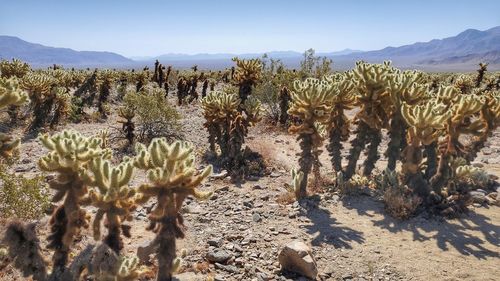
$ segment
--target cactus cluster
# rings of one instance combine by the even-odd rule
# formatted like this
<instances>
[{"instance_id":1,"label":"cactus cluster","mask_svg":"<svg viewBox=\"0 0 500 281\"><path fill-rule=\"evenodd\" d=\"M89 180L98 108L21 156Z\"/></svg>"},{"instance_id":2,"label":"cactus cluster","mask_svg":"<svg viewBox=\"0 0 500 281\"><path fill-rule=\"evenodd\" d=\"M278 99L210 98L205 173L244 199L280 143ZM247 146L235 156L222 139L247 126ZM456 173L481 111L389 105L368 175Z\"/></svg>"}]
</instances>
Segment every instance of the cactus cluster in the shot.
<instances>
[{"instance_id":1,"label":"cactus cluster","mask_svg":"<svg viewBox=\"0 0 500 281\"><path fill-rule=\"evenodd\" d=\"M192 146L185 142L177 141L169 145L165 139L154 139L148 147L138 143L136 157L126 158L116 165L111 164L112 151L104 147L101 136L85 137L75 131L65 131L50 136L46 134L39 137L40 141L50 152L39 160L40 169L47 172L55 173L56 177L49 181L49 187L55 191L52 202L62 202L54 211L50 220L51 232L48 237L48 248L54 250L51 272L42 255L39 241L34 230L34 225L27 225L17 222L10 223L3 241L8 247L8 254L25 276L33 276L34 280L42 281L55 280L78 280L84 269L93 280L136 280L148 271L144 266L139 266L139 260L135 257L125 257L120 253L123 246L122 236L131 237L130 226L124 223L133 219L132 213L138 205L146 203L151 197L155 197L158 203L149 216L150 222L149 229L157 234L151 245L157 248L158 264L157 280L171 280L173 274L180 264L175 252L175 239L184 237L183 219L179 212L185 198L190 195L202 200L212 194L197 189L201 182L210 175L213 167L209 166L199 173L195 166L195 157ZM68 265L72 244L82 227L87 227L91 219L83 207L92 204L96 209L92 226L95 241L102 241L95 245L90 245L75 256L72 262ZM149 182L136 187L129 185L136 169L145 170ZM103 221L108 234L101 240L101 232Z\"/></svg>"},{"instance_id":2,"label":"cactus cluster","mask_svg":"<svg viewBox=\"0 0 500 281\"><path fill-rule=\"evenodd\" d=\"M229 93L216 91L212 91L206 97L202 99L201 105L203 109L206 122L204 124L209 133L209 143L211 152L216 153L216 143L221 151L220 159L222 163L231 173L233 180L242 180L247 174L245 159L242 149L249 127L260 121L262 110L260 101L252 97L248 98L243 105L237 95ZM239 111L240 107L245 110L245 114Z\"/></svg>"},{"instance_id":3,"label":"cactus cluster","mask_svg":"<svg viewBox=\"0 0 500 281\"><path fill-rule=\"evenodd\" d=\"M12 106L20 106L28 102L28 95L25 91L21 90L19 83L17 78L0 78L0 109ZM11 134L0 133L0 155L5 158L10 157L18 146L20 142L18 139L14 139Z\"/></svg>"},{"instance_id":4,"label":"cactus cluster","mask_svg":"<svg viewBox=\"0 0 500 281\"><path fill-rule=\"evenodd\" d=\"M334 85L325 80L321 80L313 78L307 78L304 82L296 80L294 84L294 90L291 94L291 105L288 114L299 119L301 123L290 126L289 132L298 134L297 138L300 143L301 151L299 162L300 167L299 172L293 172L294 178L294 191L297 199L306 196L306 189L309 174L314 164L318 168L319 162L318 158L321 152L320 148L324 138L320 131L321 127L325 125L329 119L329 113L331 110L331 104L336 94L334 90Z\"/></svg>"},{"instance_id":5,"label":"cactus cluster","mask_svg":"<svg viewBox=\"0 0 500 281\"><path fill-rule=\"evenodd\" d=\"M157 279L159 281L171 280L172 275L179 263L176 259L176 252L175 239L184 237L184 229L183 218L179 211L186 197L191 195L199 199L207 198L211 193L198 190L197 187L203 180L209 176L212 170L211 166L206 167L203 171L198 172L195 167L195 160L192 146L185 142L177 141L169 145L165 139L154 139L148 147L141 144L137 145L137 156L134 161L135 166L146 171L149 183L140 186L139 190L143 195L143 201L154 196L157 200L157 204L149 215L150 225L148 229L156 232L156 237L151 245L157 249L157 256L159 265Z\"/></svg>"}]
</instances>

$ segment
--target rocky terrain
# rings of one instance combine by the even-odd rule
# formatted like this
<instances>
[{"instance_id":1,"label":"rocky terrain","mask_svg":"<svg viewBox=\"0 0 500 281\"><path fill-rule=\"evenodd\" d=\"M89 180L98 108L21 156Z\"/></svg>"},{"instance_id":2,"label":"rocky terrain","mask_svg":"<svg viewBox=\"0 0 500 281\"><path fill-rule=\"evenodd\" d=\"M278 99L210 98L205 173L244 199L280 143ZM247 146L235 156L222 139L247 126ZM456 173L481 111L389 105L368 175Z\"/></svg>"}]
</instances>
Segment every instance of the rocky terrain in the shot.
<instances>
[{"instance_id":1,"label":"rocky terrain","mask_svg":"<svg viewBox=\"0 0 500 281\"><path fill-rule=\"evenodd\" d=\"M177 278L181 280L272 280L308 280L304 276L281 269L280 260L287 258L305 264L303 274L317 270L317 280L497 280L500 275L499 260L500 214L495 191L478 191L474 196L475 203L469 213L451 221L423 214L405 221L399 221L388 216L377 191L366 189L355 196L344 196L327 188L300 203L287 200L285 184L290 183L289 169L297 165L298 143L284 130L263 122L251 129L246 145L262 154L268 166L268 176L256 178L239 185L232 184L225 171L217 170L202 189L215 191L212 197L205 201L188 200L182 209L187 227L186 238L178 241L178 256L182 256L183 262ZM209 147L199 104L178 107L183 117L182 122L185 139L194 143L200 160ZM148 207L137 209L132 226L132 239L125 238L125 253L134 254L137 248L144 262L153 266L146 245L155 236L144 228L148 225L147 214L154 202L150 202ZM36 160L45 152L35 139L26 139L23 143L21 158L14 167L15 171L31 174L37 173ZM497 129L494 136L480 155L475 165L482 166L496 177L500 176L500 133ZM105 123L81 124L68 124L64 128L72 128L88 135L116 124L116 116L112 115ZM0 280L25 280L11 264L0 271ZM81 250L87 243L94 243L90 230L84 230L73 251ZM326 181L332 176L328 154L324 152L321 158L323 165L322 175ZM48 232L48 215L39 221L38 231L44 238ZM280 259L280 252L288 244L288 251ZM379 170L385 167L384 157L378 163ZM302 257L294 259L293 253ZM2 222L1 231L7 222ZM199 166L208 164L200 161ZM51 253L44 249L48 257ZM118 144L112 143L116 150ZM137 183L143 178L138 176Z\"/></svg>"}]
</instances>

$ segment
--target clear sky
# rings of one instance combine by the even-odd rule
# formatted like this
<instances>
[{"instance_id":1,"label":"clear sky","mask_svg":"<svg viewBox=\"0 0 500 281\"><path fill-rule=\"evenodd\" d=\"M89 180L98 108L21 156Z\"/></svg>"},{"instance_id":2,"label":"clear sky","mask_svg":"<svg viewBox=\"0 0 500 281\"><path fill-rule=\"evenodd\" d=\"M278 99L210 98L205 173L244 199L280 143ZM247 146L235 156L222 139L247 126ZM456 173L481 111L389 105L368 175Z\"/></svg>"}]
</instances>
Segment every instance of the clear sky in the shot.
<instances>
[{"instance_id":1,"label":"clear sky","mask_svg":"<svg viewBox=\"0 0 500 281\"><path fill-rule=\"evenodd\" d=\"M468 28L483 30L500 25L500 0L415 0L411 1L383 0L334 1L320 0L301 1L297 0L179 0L175 1L109 0L62 1L48 0L0 0L0 35L12 35L28 41L56 47L67 47L79 50L111 51L127 56L150 56L168 53L212 53L229 52L233 53L262 52L277 50L289 50L302 51L311 47L318 51L337 51L345 48L371 50L452 36Z\"/></svg>"}]
</instances>

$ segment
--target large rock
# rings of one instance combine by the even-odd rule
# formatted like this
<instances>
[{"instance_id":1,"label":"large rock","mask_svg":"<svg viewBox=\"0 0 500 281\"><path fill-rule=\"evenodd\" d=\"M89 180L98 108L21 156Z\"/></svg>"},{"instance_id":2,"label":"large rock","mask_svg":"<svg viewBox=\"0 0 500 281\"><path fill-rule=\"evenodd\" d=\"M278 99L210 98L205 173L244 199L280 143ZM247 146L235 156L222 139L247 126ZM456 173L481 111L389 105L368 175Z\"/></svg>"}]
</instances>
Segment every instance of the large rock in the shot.
<instances>
[{"instance_id":1,"label":"large rock","mask_svg":"<svg viewBox=\"0 0 500 281\"><path fill-rule=\"evenodd\" d=\"M294 241L284 246L279 255L279 262L281 266L282 270L286 270L288 271L297 273L314 280L317 276L318 272L316 263L312 254L311 249L307 245L302 242L298 241Z\"/></svg>"},{"instance_id":2,"label":"large rock","mask_svg":"<svg viewBox=\"0 0 500 281\"><path fill-rule=\"evenodd\" d=\"M209 250L206 256L206 259L211 262L218 263L224 263L231 258L232 258L232 254L230 252L223 250L216 249L212 249L210 250Z\"/></svg>"},{"instance_id":3,"label":"large rock","mask_svg":"<svg viewBox=\"0 0 500 281\"><path fill-rule=\"evenodd\" d=\"M483 204L486 200L485 196L486 197L485 193L477 190L474 191L470 191L469 194L471 196L474 203Z\"/></svg>"}]
</instances>

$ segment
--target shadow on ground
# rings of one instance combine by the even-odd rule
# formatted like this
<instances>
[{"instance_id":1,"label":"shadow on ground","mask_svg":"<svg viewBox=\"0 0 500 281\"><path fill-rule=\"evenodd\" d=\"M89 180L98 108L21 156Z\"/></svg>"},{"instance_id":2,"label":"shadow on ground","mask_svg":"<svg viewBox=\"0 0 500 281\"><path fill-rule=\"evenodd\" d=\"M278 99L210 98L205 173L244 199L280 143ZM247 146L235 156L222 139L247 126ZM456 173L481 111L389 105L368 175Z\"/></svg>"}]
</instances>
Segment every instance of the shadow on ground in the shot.
<instances>
[{"instance_id":1,"label":"shadow on ground","mask_svg":"<svg viewBox=\"0 0 500 281\"><path fill-rule=\"evenodd\" d=\"M467 214L463 214L460 218L447 220L441 217L435 217L427 218L423 215L404 221L393 218L386 214L384 210L383 203L374 201L371 197L347 197L342 202L345 208L357 210L358 215L370 217L373 225L389 231L393 233L404 232L411 232L413 236L413 241L423 241L434 240L439 248L444 251L448 251L452 247L456 249L462 255L471 255L479 259L485 259L490 257L499 258L499 253L493 250L487 249L488 244L497 247L500 243L499 237L500 231L500 226L492 224L491 219L485 216L472 211ZM471 235L470 231L478 231L482 233L484 238Z\"/></svg>"},{"instance_id":2,"label":"shadow on ground","mask_svg":"<svg viewBox=\"0 0 500 281\"><path fill-rule=\"evenodd\" d=\"M311 224L305 225L307 233L314 237L311 243L314 246L319 246L324 243L333 245L336 248L345 248L349 249L353 248L350 244L354 242L360 244L364 243L363 233L347 227L343 226L339 223L336 220L328 210L319 206L319 198L314 198L306 199L301 202L304 211L303 215L307 217L310 220Z\"/></svg>"}]
</instances>

